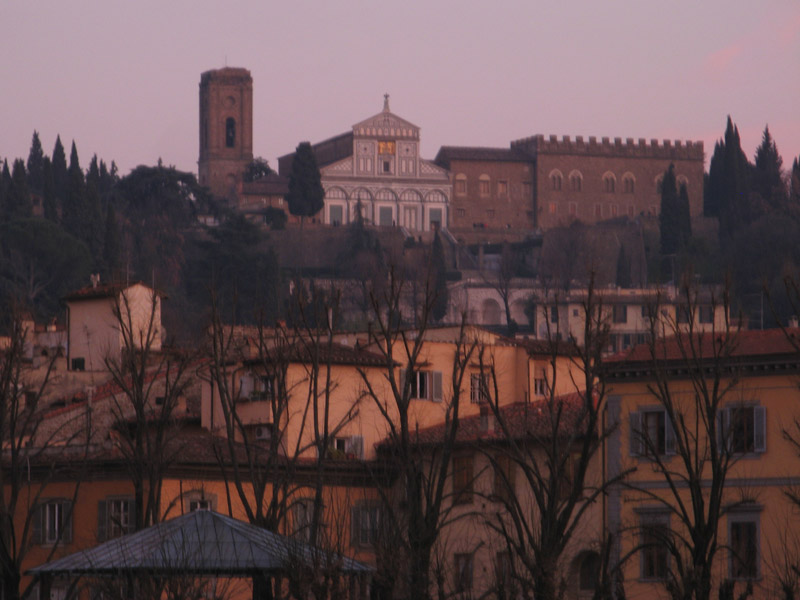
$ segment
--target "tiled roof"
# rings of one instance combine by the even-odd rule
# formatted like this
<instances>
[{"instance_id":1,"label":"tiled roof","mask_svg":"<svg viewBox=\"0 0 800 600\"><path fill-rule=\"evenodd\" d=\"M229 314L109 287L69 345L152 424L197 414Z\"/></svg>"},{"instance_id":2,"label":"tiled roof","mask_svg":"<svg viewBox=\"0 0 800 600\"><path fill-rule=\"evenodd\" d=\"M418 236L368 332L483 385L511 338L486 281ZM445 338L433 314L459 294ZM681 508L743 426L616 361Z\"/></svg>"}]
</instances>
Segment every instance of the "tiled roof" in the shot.
<instances>
[{"instance_id":1,"label":"tiled roof","mask_svg":"<svg viewBox=\"0 0 800 600\"><path fill-rule=\"evenodd\" d=\"M725 351L723 355L735 359L762 358L795 355L800 361L800 329L794 328L785 331L780 329L758 330L745 330L730 333L730 349ZM720 354L720 346L725 340L724 333L705 332L689 338L688 334L668 337L657 342L655 348L657 361L679 361L703 359L710 359ZM625 365L652 362L653 358L649 344L641 344L634 347L630 351L610 357L606 362L610 367L624 369Z\"/></svg>"},{"instance_id":2,"label":"tiled roof","mask_svg":"<svg viewBox=\"0 0 800 600\"><path fill-rule=\"evenodd\" d=\"M316 549L299 541L270 532L262 528L207 510L199 510L152 526L143 530L108 541L92 549L80 551L29 570L34 575L100 574L118 576L120 572L181 573L216 575L250 575L261 572L284 573L297 566L297 561L313 563ZM371 567L342 555L339 559L343 571L347 573L369 573Z\"/></svg>"},{"instance_id":3,"label":"tiled roof","mask_svg":"<svg viewBox=\"0 0 800 600\"><path fill-rule=\"evenodd\" d=\"M561 433L572 435L579 432L583 414L584 394L572 393L554 399L551 407L549 399L542 399L532 402L518 402L499 407L499 416L495 417L490 408L488 415L476 415L460 419L456 440L456 444L466 444L480 442L503 441L509 438L521 440L526 439L540 440L549 438L553 433L556 426ZM414 434L413 441L420 445L440 445L445 437L446 425L442 424L419 430ZM508 436L499 423L504 423L508 431Z\"/></svg>"},{"instance_id":4,"label":"tiled roof","mask_svg":"<svg viewBox=\"0 0 800 600\"><path fill-rule=\"evenodd\" d=\"M323 364L329 363L333 364L346 365L380 366L385 364L385 358L378 354L364 349L356 348L335 343L329 345L324 342L317 347L319 351L319 362ZM281 360L286 360L290 362L307 362L311 360L314 348L301 342L297 342L288 347L274 350L280 350ZM250 363L260 363L262 359L251 359Z\"/></svg>"},{"instance_id":5,"label":"tiled roof","mask_svg":"<svg viewBox=\"0 0 800 600\"><path fill-rule=\"evenodd\" d=\"M118 294L138 284L144 285L146 287L150 287L140 281L129 283L130 284L117 283L99 284L95 286L90 285L70 293L61 299L67 301L71 301L89 299L93 299L114 297ZM155 290L160 297L166 297L162 291Z\"/></svg>"},{"instance_id":6,"label":"tiled roof","mask_svg":"<svg viewBox=\"0 0 800 600\"><path fill-rule=\"evenodd\" d=\"M439 151L434 161L441 166L449 168L450 162L454 160L473 161L512 161L529 162L530 158L524 153L517 149L509 148L472 147L458 146L442 146Z\"/></svg>"},{"instance_id":7,"label":"tiled roof","mask_svg":"<svg viewBox=\"0 0 800 600\"><path fill-rule=\"evenodd\" d=\"M276 173L272 173L253 182L243 182L241 193L247 195L263 195L267 196L272 195L284 195L288 193L288 178L281 176Z\"/></svg>"}]
</instances>

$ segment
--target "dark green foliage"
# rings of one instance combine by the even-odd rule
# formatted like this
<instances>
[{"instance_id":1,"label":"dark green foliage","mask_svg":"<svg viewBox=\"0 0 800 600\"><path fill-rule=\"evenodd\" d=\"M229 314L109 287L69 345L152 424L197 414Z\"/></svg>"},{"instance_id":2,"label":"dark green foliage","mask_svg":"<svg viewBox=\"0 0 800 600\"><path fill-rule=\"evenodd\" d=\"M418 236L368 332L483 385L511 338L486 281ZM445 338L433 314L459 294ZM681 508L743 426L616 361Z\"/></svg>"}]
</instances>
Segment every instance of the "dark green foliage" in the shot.
<instances>
[{"instance_id":1,"label":"dark green foliage","mask_svg":"<svg viewBox=\"0 0 800 600\"><path fill-rule=\"evenodd\" d=\"M724 148L722 164L719 174L720 180L712 184L719 189L718 208L718 214L720 221L720 238L726 243L730 242L735 233L745 225L753 220L750 205L748 182L749 163L741 148L738 130L733 124L729 116L728 118L723 147Z\"/></svg>"},{"instance_id":2,"label":"dark green foliage","mask_svg":"<svg viewBox=\"0 0 800 600\"><path fill-rule=\"evenodd\" d=\"M679 236L679 246L682 247L688 242L692 235L691 228L690 202L687 187L685 183L681 183L678 199L678 214Z\"/></svg>"},{"instance_id":3,"label":"dark green foliage","mask_svg":"<svg viewBox=\"0 0 800 600\"><path fill-rule=\"evenodd\" d=\"M288 218L284 210L274 207L267 207L265 210L263 215L264 219L264 223L268 225L273 230L281 230L285 229Z\"/></svg>"},{"instance_id":4,"label":"dark green foliage","mask_svg":"<svg viewBox=\"0 0 800 600\"><path fill-rule=\"evenodd\" d=\"M800 203L800 159L795 158L792 167L790 186L790 201L795 204Z\"/></svg>"},{"instance_id":5,"label":"dark green foliage","mask_svg":"<svg viewBox=\"0 0 800 600\"><path fill-rule=\"evenodd\" d=\"M186 289L189 297L207 304L209 297L209 291L213 290L219 307L223 314L231 314L234 308L242 322L272 324L279 316L281 281L276 255L266 244L266 234L243 215L235 214L219 226L208 231L209 236L187 248Z\"/></svg>"},{"instance_id":6,"label":"dark green foliage","mask_svg":"<svg viewBox=\"0 0 800 600\"><path fill-rule=\"evenodd\" d=\"M58 204L56 196L55 185L53 174L52 164L49 158L45 157L43 164L43 182L42 197L44 217L49 220L55 223L59 222L58 208Z\"/></svg>"},{"instance_id":7,"label":"dark green foliage","mask_svg":"<svg viewBox=\"0 0 800 600\"><path fill-rule=\"evenodd\" d=\"M627 254L624 245L621 245L619 251L616 269L616 286L622 288L629 288L631 284L631 259Z\"/></svg>"},{"instance_id":8,"label":"dark green foliage","mask_svg":"<svg viewBox=\"0 0 800 600\"><path fill-rule=\"evenodd\" d=\"M44 162L45 158L39 136L37 131L34 131L30 150L27 162L28 181L28 185L31 191L38 194L42 194L44 187Z\"/></svg>"},{"instance_id":9,"label":"dark green foliage","mask_svg":"<svg viewBox=\"0 0 800 600\"><path fill-rule=\"evenodd\" d=\"M14 161L11 177L11 184L6 193L6 219L25 218L30 217L32 213L32 208L30 195L27 183L27 176L25 168L25 163L21 158Z\"/></svg>"},{"instance_id":10,"label":"dark green foliage","mask_svg":"<svg viewBox=\"0 0 800 600\"><path fill-rule=\"evenodd\" d=\"M2 170L0 170L0 219L4 220L7 218L8 208L7 203L12 183L11 175L8 166L7 160L3 160Z\"/></svg>"},{"instance_id":11,"label":"dark green foliage","mask_svg":"<svg viewBox=\"0 0 800 600\"><path fill-rule=\"evenodd\" d=\"M64 148L59 135L57 137L52 155L52 166L55 194L58 208L61 208L67 195L68 171Z\"/></svg>"},{"instance_id":12,"label":"dark green foliage","mask_svg":"<svg viewBox=\"0 0 800 600\"><path fill-rule=\"evenodd\" d=\"M303 218L315 215L324 207L324 190L322 186L320 173L310 142L301 142L296 149L289 176L288 191L286 198L291 214Z\"/></svg>"},{"instance_id":13,"label":"dark green foliage","mask_svg":"<svg viewBox=\"0 0 800 600\"><path fill-rule=\"evenodd\" d=\"M243 174L243 180L246 182L254 182L275 172L270 167L267 160L261 157L257 157L252 162L247 165Z\"/></svg>"},{"instance_id":14,"label":"dark green foliage","mask_svg":"<svg viewBox=\"0 0 800 600\"><path fill-rule=\"evenodd\" d=\"M782 168L783 162L776 145L770 134L768 127L765 127L762 138L762 142L755 153L755 163L752 172L752 182L753 192L759 195L762 202L770 209L782 208L788 199L787 191L782 174Z\"/></svg>"},{"instance_id":15,"label":"dark green foliage","mask_svg":"<svg viewBox=\"0 0 800 600\"><path fill-rule=\"evenodd\" d=\"M30 218L11 221L0 226L0 294L4 303L17 302L35 311L38 316L48 317L59 312L59 298L88 281L91 265L91 257L85 245L53 223L43 219Z\"/></svg>"},{"instance_id":16,"label":"dark green foliage","mask_svg":"<svg viewBox=\"0 0 800 600\"><path fill-rule=\"evenodd\" d=\"M432 309L432 314L434 321L441 322L446 315L449 301L448 295L446 271L447 271L443 245L438 230L436 230L432 245L431 256L431 267L433 279L433 284L432 288L434 295Z\"/></svg>"},{"instance_id":17,"label":"dark green foliage","mask_svg":"<svg viewBox=\"0 0 800 600\"><path fill-rule=\"evenodd\" d=\"M85 180L83 172L80 166L76 145L73 141L70 158L66 194L62 202L62 226L69 232L88 244L91 232L91 226L87 219L88 210L87 206Z\"/></svg>"},{"instance_id":18,"label":"dark green foliage","mask_svg":"<svg viewBox=\"0 0 800 600\"><path fill-rule=\"evenodd\" d=\"M113 205L109 205L106 214L106 220L104 230L104 235L101 273L105 279L111 279L114 273L118 272L120 267L121 255L120 230L117 223L115 210Z\"/></svg>"},{"instance_id":19,"label":"dark green foliage","mask_svg":"<svg viewBox=\"0 0 800 600\"><path fill-rule=\"evenodd\" d=\"M666 256L676 254L681 243L680 222L680 213L674 166L672 163L664 174L662 184L660 218L661 254Z\"/></svg>"}]
</instances>

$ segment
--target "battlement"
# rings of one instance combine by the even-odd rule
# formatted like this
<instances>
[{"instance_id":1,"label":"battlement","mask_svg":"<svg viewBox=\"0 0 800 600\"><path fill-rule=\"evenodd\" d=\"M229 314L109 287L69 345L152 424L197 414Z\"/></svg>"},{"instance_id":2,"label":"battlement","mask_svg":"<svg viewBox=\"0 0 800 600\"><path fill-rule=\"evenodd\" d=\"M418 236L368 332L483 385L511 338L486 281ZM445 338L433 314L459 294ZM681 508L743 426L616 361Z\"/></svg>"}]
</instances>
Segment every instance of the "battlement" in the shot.
<instances>
[{"instance_id":1,"label":"battlement","mask_svg":"<svg viewBox=\"0 0 800 600\"><path fill-rule=\"evenodd\" d=\"M518 149L530 154L576 154L632 158L654 158L692 160L704 160L704 147L702 141L663 140L653 139L648 143L645 138L639 138L637 142L632 138L617 138L602 137L599 143L595 136L589 136L588 141L582 136L577 136L573 139L567 134L560 139L555 135L546 136L538 134L533 136L517 140L511 142L511 148Z\"/></svg>"}]
</instances>

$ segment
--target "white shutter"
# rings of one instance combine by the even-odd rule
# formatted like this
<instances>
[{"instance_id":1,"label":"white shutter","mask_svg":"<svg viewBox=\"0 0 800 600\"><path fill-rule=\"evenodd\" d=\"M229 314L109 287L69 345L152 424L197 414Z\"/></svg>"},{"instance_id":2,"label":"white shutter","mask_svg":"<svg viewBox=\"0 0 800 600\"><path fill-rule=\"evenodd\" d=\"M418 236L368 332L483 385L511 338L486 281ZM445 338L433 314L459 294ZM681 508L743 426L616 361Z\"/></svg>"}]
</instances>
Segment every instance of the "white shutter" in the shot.
<instances>
[{"instance_id":1,"label":"white shutter","mask_svg":"<svg viewBox=\"0 0 800 600\"><path fill-rule=\"evenodd\" d=\"M432 400L435 402L442 402L442 372L434 371L432 374L433 389Z\"/></svg>"}]
</instances>

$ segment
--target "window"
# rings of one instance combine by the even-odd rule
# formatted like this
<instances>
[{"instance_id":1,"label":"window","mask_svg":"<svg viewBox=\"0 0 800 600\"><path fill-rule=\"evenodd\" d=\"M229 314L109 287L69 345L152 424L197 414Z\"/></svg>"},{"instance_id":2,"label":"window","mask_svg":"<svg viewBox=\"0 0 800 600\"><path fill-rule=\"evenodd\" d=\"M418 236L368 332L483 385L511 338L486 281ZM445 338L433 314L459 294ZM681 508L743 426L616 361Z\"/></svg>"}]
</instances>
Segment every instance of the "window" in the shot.
<instances>
[{"instance_id":1,"label":"window","mask_svg":"<svg viewBox=\"0 0 800 600\"><path fill-rule=\"evenodd\" d=\"M473 455L462 455L453 458L453 504L468 504L472 503L473 486Z\"/></svg>"},{"instance_id":2,"label":"window","mask_svg":"<svg viewBox=\"0 0 800 600\"><path fill-rule=\"evenodd\" d=\"M699 322L702 324L708 324L713 323L714 319L714 309L712 305L699 305Z\"/></svg>"},{"instance_id":3,"label":"window","mask_svg":"<svg viewBox=\"0 0 800 600\"><path fill-rule=\"evenodd\" d=\"M85 359L82 357L78 358L73 358L71 362L71 370L76 371L85 371Z\"/></svg>"},{"instance_id":4,"label":"window","mask_svg":"<svg viewBox=\"0 0 800 600\"><path fill-rule=\"evenodd\" d=\"M495 564L495 574L498 594L497 599L508 599L517 597L517 588L514 576L514 570L511 555L509 551L497 552Z\"/></svg>"},{"instance_id":5,"label":"window","mask_svg":"<svg viewBox=\"0 0 800 600\"><path fill-rule=\"evenodd\" d=\"M551 306L550 309L550 319L551 323L558 323L559 318L558 313L558 307L556 306Z\"/></svg>"},{"instance_id":6,"label":"window","mask_svg":"<svg viewBox=\"0 0 800 600\"><path fill-rule=\"evenodd\" d=\"M634 205L630 204L632 205L628 205L627 212L628 216L632 219L635 215L635 209Z\"/></svg>"},{"instance_id":7,"label":"window","mask_svg":"<svg viewBox=\"0 0 800 600\"><path fill-rule=\"evenodd\" d=\"M765 406L732 406L722 409L718 416L718 430L722 442L732 453L761 453L766 451L766 421Z\"/></svg>"},{"instance_id":8,"label":"window","mask_svg":"<svg viewBox=\"0 0 800 600\"><path fill-rule=\"evenodd\" d=\"M231 117L226 119L225 126L225 133L226 147L231 148L235 147L236 135L236 126L235 119Z\"/></svg>"},{"instance_id":9,"label":"window","mask_svg":"<svg viewBox=\"0 0 800 600\"><path fill-rule=\"evenodd\" d=\"M414 372L411 378L411 398L416 399L429 400L439 402L442 400L442 373L437 371L427 371L422 370ZM405 371L403 371L400 376L404 381L405 375Z\"/></svg>"},{"instance_id":10,"label":"window","mask_svg":"<svg viewBox=\"0 0 800 600\"><path fill-rule=\"evenodd\" d=\"M577 204L576 202L569 202L569 215L574 217L577 216L578 211Z\"/></svg>"},{"instance_id":11,"label":"window","mask_svg":"<svg viewBox=\"0 0 800 600\"><path fill-rule=\"evenodd\" d=\"M480 176L479 181L479 192L482 197L488 197L490 194L490 180L489 176L484 174Z\"/></svg>"},{"instance_id":12,"label":"window","mask_svg":"<svg viewBox=\"0 0 800 600\"><path fill-rule=\"evenodd\" d=\"M97 535L98 541L104 541L118 537L132 532L135 520L135 515L134 500L131 498L113 498L98 502L98 526Z\"/></svg>"},{"instance_id":13,"label":"window","mask_svg":"<svg viewBox=\"0 0 800 600\"><path fill-rule=\"evenodd\" d=\"M476 404L486 403L489 398L489 379L487 373L479 373L470 375L470 393L471 403Z\"/></svg>"},{"instance_id":14,"label":"window","mask_svg":"<svg viewBox=\"0 0 800 600\"><path fill-rule=\"evenodd\" d=\"M251 400L256 401L265 401L274 399L276 396L276 381L274 376L263 375L255 378L253 384L254 387L250 393Z\"/></svg>"},{"instance_id":15,"label":"window","mask_svg":"<svg viewBox=\"0 0 800 600\"><path fill-rule=\"evenodd\" d=\"M753 579L759 577L759 513L736 508L735 512L730 513L728 518L729 528L729 551L730 555L729 562L730 577L734 579Z\"/></svg>"},{"instance_id":16,"label":"window","mask_svg":"<svg viewBox=\"0 0 800 600\"><path fill-rule=\"evenodd\" d=\"M685 304L678 304L676 307L676 322L679 324L686 324L690 322L690 318L691 310L689 306Z\"/></svg>"},{"instance_id":17,"label":"window","mask_svg":"<svg viewBox=\"0 0 800 600\"><path fill-rule=\"evenodd\" d=\"M599 574L601 566L601 560L599 555L595 552L586 552L581 559L579 570L579 588L581 591L594 590L597 588L599 581Z\"/></svg>"},{"instance_id":18,"label":"window","mask_svg":"<svg viewBox=\"0 0 800 600\"><path fill-rule=\"evenodd\" d=\"M531 198L532 196L532 183L530 182L523 182L522 185L522 189L524 198Z\"/></svg>"},{"instance_id":19,"label":"window","mask_svg":"<svg viewBox=\"0 0 800 600\"><path fill-rule=\"evenodd\" d=\"M454 588L457 593L466 593L472 591L473 579L473 558L472 554L454 554L455 564L455 577Z\"/></svg>"},{"instance_id":20,"label":"window","mask_svg":"<svg viewBox=\"0 0 800 600\"><path fill-rule=\"evenodd\" d=\"M488 209L486 210L487 218L494 218L496 213L495 209Z\"/></svg>"},{"instance_id":21,"label":"window","mask_svg":"<svg viewBox=\"0 0 800 600\"><path fill-rule=\"evenodd\" d=\"M655 183L657 194L662 194L663 174L656 176Z\"/></svg>"},{"instance_id":22,"label":"window","mask_svg":"<svg viewBox=\"0 0 800 600\"><path fill-rule=\"evenodd\" d=\"M393 223L393 211L391 207L382 207L384 206L378 208L379 215L378 224L381 226L391 226Z\"/></svg>"},{"instance_id":23,"label":"window","mask_svg":"<svg viewBox=\"0 0 800 600\"><path fill-rule=\"evenodd\" d=\"M437 230L441 228L443 219L442 216L442 209L436 208L430 208L429 211L429 217L430 225L432 230Z\"/></svg>"},{"instance_id":24,"label":"window","mask_svg":"<svg viewBox=\"0 0 800 600\"><path fill-rule=\"evenodd\" d=\"M380 505L375 503L362 503L352 507L351 518L351 542L353 546L362 547L372 547L377 543L381 516L381 512Z\"/></svg>"},{"instance_id":25,"label":"window","mask_svg":"<svg viewBox=\"0 0 800 600\"><path fill-rule=\"evenodd\" d=\"M630 413L630 454L636 456L671 455L675 453L675 435L670 420L667 416L666 411L660 408L653 408Z\"/></svg>"},{"instance_id":26,"label":"window","mask_svg":"<svg viewBox=\"0 0 800 600\"><path fill-rule=\"evenodd\" d=\"M594 214L595 218L601 218L602 216L602 205L599 203L595 203L594 208Z\"/></svg>"},{"instance_id":27,"label":"window","mask_svg":"<svg viewBox=\"0 0 800 600\"><path fill-rule=\"evenodd\" d=\"M551 187L553 191L561 191L562 187L562 175L559 171L555 171L550 174Z\"/></svg>"},{"instance_id":28,"label":"window","mask_svg":"<svg viewBox=\"0 0 800 600\"><path fill-rule=\"evenodd\" d=\"M623 175L623 192L627 194L633 194L635 189L635 180L632 174L628 174Z\"/></svg>"},{"instance_id":29,"label":"window","mask_svg":"<svg viewBox=\"0 0 800 600\"><path fill-rule=\"evenodd\" d=\"M341 206L332 205L329 209L329 218L330 224L335 225L341 225L343 222L343 207Z\"/></svg>"},{"instance_id":30,"label":"window","mask_svg":"<svg viewBox=\"0 0 800 600\"><path fill-rule=\"evenodd\" d=\"M616 204L610 204L609 206L611 217L616 217L618 213L618 205Z\"/></svg>"},{"instance_id":31,"label":"window","mask_svg":"<svg viewBox=\"0 0 800 600\"><path fill-rule=\"evenodd\" d=\"M622 304L618 304L613 306L612 312L613 314L613 323L627 323L627 305Z\"/></svg>"},{"instance_id":32,"label":"window","mask_svg":"<svg viewBox=\"0 0 800 600\"><path fill-rule=\"evenodd\" d=\"M390 155L394 155L396 150L395 141L378 141L378 153L384 155L388 154Z\"/></svg>"},{"instance_id":33,"label":"window","mask_svg":"<svg viewBox=\"0 0 800 600\"><path fill-rule=\"evenodd\" d=\"M580 173L576 172L572 172L570 175L570 186L572 191L577 192L582 191L582 177Z\"/></svg>"},{"instance_id":34,"label":"window","mask_svg":"<svg viewBox=\"0 0 800 600\"><path fill-rule=\"evenodd\" d=\"M385 161L382 161L383 173L391 173L391 161L387 160L383 160Z\"/></svg>"},{"instance_id":35,"label":"window","mask_svg":"<svg viewBox=\"0 0 800 600\"><path fill-rule=\"evenodd\" d=\"M667 577L669 569L669 560L668 545L671 534L669 524L669 513L657 512L645 513L640 516L640 575L641 579L662 580Z\"/></svg>"},{"instance_id":36,"label":"window","mask_svg":"<svg viewBox=\"0 0 800 600\"><path fill-rule=\"evenodd\" d=\"M539 369L534 379L534 391L535 395L543 396L548 394L549 390L544 369Z\"/></svg>"},{"instance_id":37,"label":"window","mask_svg":"<svg viewBox=\"0 0 800 600\"><path fill-rule=\"evenodd\" d=\"M456 195L466 195L467 189L467 179L465 175L460 174L455 177L455 188L454 190Z\"/></svg>"},{"instance_id":38,"label":"window","mask_svg":"<svg viewBox=\"0 0 800 600\"><path fill-rule=\"evenodd\" d=\"M464 208L457 208L456 211L457 216L460 217L465 217L466 212Z\"/></svg>"},{"instance_id":39,"label":"window","mask_svg":"<svg viewBox=\"0 0 800 600\"><path fill-rule=\"evenodd\" d=\"M558 212L558 206L557 202L550 202L549 205L549 213L552 215L556 215Z\"/></svg>"},{"instance_id":40,"label":"window","mask_svg":"<svg viewBox=\"0 0 800 600\"><path fill-rule=\"evenodd\" d=\"M607 173L603 175L603 185L605 193L615 193L615 177L612 173Z\"/></svg>"},{"instance_id":41,"label":"window","mask_svg":"<svg viewBox=\"0 0 800 600\"><path fill-rule=\"evenodd\" d=\"M305 542L310 542L312 519L313 521L314 504L313 499L307 498L301 498L294 502L291 509L292 515L292 536Z\"/></svg>"},{"instance_id":42,"label":"window","mask_svg":"<svg viewBox=\"0 0 800 600\"><path fill-rule=\"evenodd\" d=\"M503 180L497 182L497 196L504 197L508 195L508 182Z\"/></svg>"},{"instance_id":43,"label":"window","mask_svg":"<svg viewBox=\"0 0 800 600\"><path fill-rule=\"evenodd\" d=\"M507 502L514 495L515 489L515 465L511 458L505 454L495 454L494 469L493 496L497 501Z\"/></svg>"},{"instance_id":44,"label":"window","mask_svg":"<svg viewBox=\"0 0 800 600\"><path fill-rule=\"evenodd\" d=\"M45 501L34 514L33 533L34 543L49 545L60 543L70 543L72 539L72 505L70 501L58 499Z\"/></svg>"}]
</instances>

